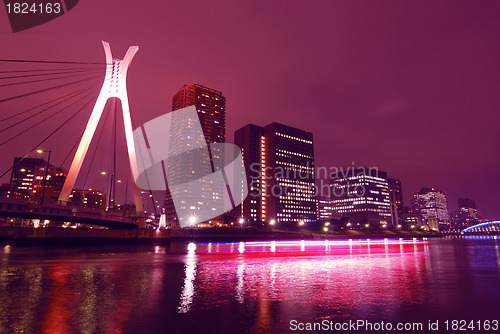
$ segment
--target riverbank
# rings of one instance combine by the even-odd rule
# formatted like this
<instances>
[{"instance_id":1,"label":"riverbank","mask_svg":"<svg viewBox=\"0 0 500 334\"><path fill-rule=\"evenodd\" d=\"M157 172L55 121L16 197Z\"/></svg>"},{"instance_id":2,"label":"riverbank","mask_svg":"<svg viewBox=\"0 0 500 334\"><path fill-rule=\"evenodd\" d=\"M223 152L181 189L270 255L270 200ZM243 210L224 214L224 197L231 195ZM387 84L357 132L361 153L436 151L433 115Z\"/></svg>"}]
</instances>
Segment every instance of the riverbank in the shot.
<instances>
[{"instance_id":1,"label":"riverbank","mask_svg":"<svg viewBox=\"0 0 500 334\"><path fill-rule=\"evenodd\" d=\"M430 233L419 231L362 231L352 230L333 233L315 233L308 231L294 231L270 230L251 228L214 228L204 229L200 228L192 229L164 229L160 230L152 229L119 230L99 229L48 228L11 227L0 227L0 240L10 241L20 245L49 245L54 244L77 245L147 243L160 243L174 240L189 241L238 241L304 239L367 239L441 237L441 234Z\"/></svg>"}]
</instances>

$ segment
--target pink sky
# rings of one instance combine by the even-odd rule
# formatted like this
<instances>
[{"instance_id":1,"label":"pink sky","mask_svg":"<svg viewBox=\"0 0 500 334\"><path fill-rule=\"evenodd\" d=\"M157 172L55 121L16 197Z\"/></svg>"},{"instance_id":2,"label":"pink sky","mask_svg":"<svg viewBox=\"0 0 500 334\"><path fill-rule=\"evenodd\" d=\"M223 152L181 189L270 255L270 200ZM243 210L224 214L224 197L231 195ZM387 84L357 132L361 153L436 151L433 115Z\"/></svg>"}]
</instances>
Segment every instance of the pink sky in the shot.
<instances>
[{"instance_id":1,"label":"pink sky","mask_svg":"<svg viewBox=\"0 0 500 334\"><path fill-rule=\"evenodd\" d=\"M114 56L121 58L130 44L140 47L129 72L128 89L135 126L171 110L171 98L183 84L199 83L222 91L227 98L227 139L231 142L234 130L248 123L264 125L274 121L314 132L316 163L323 166L375 166L388 172L389 176L401 179L407 205L411 193L425 186L435 187L447 192L450 211L457 208L457 197L468 197L475 200L480 212L491 219L500 219L499 196L500 126L500 3L496 1L268 1L98 1L82 0L73 10L54 21L26 31L12 34L4 8L0 8L0 58L102 62L104 58L100 40L110 41ZM3 160L0 164L2 172L9 167L14 155L23 155L31 138L21 136L18 142L0 148ZM62 162L66 153L54 154L55 163ZM9 106L0 105L0 112L7 113ZM51 149L57 151L59 143L53 141Z\"/></svg>"}]
</instances>

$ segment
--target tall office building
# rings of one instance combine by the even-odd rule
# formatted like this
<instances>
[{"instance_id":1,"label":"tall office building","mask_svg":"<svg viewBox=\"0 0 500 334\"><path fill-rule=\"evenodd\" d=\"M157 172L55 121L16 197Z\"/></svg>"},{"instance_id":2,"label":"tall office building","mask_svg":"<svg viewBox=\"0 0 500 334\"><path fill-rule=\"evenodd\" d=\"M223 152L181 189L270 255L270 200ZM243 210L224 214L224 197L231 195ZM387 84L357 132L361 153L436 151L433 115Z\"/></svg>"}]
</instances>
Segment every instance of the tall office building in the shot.
<instances>
[{"instance_id":1,"label":"tall office building","mask_svg":"<svg viewBox=\"0 0 500 334\"><path fill-rule=\"evenodd\" d=\"M277 123L272 123L264 127L249 124L235 132L235 144L241 148L249 187L249 195L241 205L234 211L244 219L249 221L276 222L285 225L303 221L305 223L317 220L317 214L315 190L313 137L312 133Z\"/></svg>"},{"instance_id":2,"label":"tall office building","mask_svg":"<svg viewBox=\"0 0 500 334\"><path fill-rule=\"evenodd\" d=\"M253 124L249 124L235 131L234 138L235 143L241 150L247 179L248 191L248 195L241 205L233 210L233 215L249 221L260 221L261 217L261 202L260 198L261 186L260 168L261 160L261 139L264 134L264 128Z\"/></svg>"},{"instance_id":3,"label":"tall office building","mask_svg":"<svg viewBox=\"0 0 500 334\"><path fill-rule=\"evenodd\" d=\"M222 93L222 92L197 84L192 85L184 85L174 96L172 102L172 111L194 105L196 108L207 143L225 143L225 124L226 100Z\"/></svg>"},{"instance_id":4,"label":"tall office building","mask_svg":"<svg viewBox=\"0 0 500 334\"><path fill-rule=\"evenodd\" d=\"M439 190L432 188L422 188L421 190L414 193L413 194L412 204L415 211L420 214L423 224L428 226L431 229L448 230L450 226L449 216L447 207L446 194Z\"/></svg>"},{"instance_id":5,"label":"tall office building","mask_svg":"<svg viewBox=\"0 0 500 334\"><path fill-rule=\"evenodd\" d=\"M389 190L391 206L391 211L392 225L395 226L402 224L404 220L403 213L403 209L404 205L403 200L403 196L401 182L400 180L390 178L386 181L388 181Z\"/></svg>"},{"instance_id":6,"label":"tall office building","mask_svg":"<svg viewBox=\"0 0 500 334\"><path fill-rule=\"evenodd\" d=\"M331 189L332 212L335 216L348 218L350 223L361 228L366 227L382 227L391 223L391 206L387 173L374 168L359 167L351 169L347 175L332 174L330 183Z\"/></svg>"},{"instance_id":7,"label":"tall office building","mask_svg":"<svg viewBox=\"0 0 500 334\"><path fill-rule=\"evenodd\" d=\"M221 92L198 84L184 85L172 98L172 111L195 105L197 113L207 144L225 142L225 98ZM166 192L165 207L166 220L169 225L178 225L174 202L172 196L176 196L183 210L198 210L212 200L221 199L221 206L223 189L219 186L211 184L209 180L202 180L203 184L200 189L191 189L187 184L186 189L182 189L182 193L172 194L169 188ZM215 158L223 159L221 150L213 148L209 152L209 157L198 154L191 158L184 156L178 157L180 163L176 163L174 157L169 165L169 174L174 178L186 179L186 173L195 169L198 176L206 176L212 174L216 168L213 163ZM180 124L173 124L174 131L171 135L172 142L185 140L182 136L182 131L192 120L180 117L174 120ZM196 201L189 200L196 197ZM215 219L221 220L222 216ZM184 180L178 180L180 184Z\"/></svg>"}]
</instances>

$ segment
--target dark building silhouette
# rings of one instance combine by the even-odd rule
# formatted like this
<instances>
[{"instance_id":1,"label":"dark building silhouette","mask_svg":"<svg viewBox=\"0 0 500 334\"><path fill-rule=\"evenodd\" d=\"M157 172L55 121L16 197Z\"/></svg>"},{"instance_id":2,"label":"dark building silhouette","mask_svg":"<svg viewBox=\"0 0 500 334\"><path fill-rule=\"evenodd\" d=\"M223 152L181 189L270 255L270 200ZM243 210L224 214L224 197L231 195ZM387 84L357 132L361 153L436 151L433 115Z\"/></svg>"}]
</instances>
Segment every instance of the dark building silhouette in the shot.
<instances>
[{"instance_id":1,"label":"dark building silhouette","mask_svg":"<svg viewBox=\"0 0 500 334\"><path fill-rule=\"evenodd\" d=\"M426 228L426 225L423 223L421 215L416 211L410 207L406 206L405 205L402 209L402 222L401 227L407 229Z\"/></svg>"},{"instance_id":2,"label":"dark building silhouette","mask_svg":"<svg viewBox=\"0 0 500 334\"><path fill-rule=\"evenodd\" d=\"M106 208L106 195L102 191L89 189L87 190L73 190L71 195L69 197L69 201L71 205L84 207L91 208L97 208L102 209Z\"/></svg>"},{"instance_id":3,"label":"dark building silhouette","mask_svg":"<svg viewBox=\"0 0 500 334\"><path fill-rule=\"evenodd\" d=\"M467 198L460 198L457 200L458 204L458 211L454 211L450 213L451 229L455 230L460 231L466 228L480 223L480 219L478 211L474 200Z\"/></svg>"},{"instance_id":4,"label":"dark building silhouette","mask_svg":"<svg viewBox=\"0 0 500 334\"><path fill-rule=\"evenodd\" d=\"M403 195L402 190L401 181L397 179L390 178L386 181L388 181L389 190L391 206L391 210L392 224L394 226L400 225L404 222L403 211L404 204L403 201Z\"/></svg>"}]
</instances>

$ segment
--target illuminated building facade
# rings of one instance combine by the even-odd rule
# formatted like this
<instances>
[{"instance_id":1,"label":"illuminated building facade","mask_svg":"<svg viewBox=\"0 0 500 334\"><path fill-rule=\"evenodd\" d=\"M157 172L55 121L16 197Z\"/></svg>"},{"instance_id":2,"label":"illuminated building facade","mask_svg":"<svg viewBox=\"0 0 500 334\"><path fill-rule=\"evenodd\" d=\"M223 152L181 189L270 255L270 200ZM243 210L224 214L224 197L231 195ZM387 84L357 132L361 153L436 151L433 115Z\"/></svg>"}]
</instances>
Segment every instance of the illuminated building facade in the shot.
<instances>
[{"instance_id":1,"label":"illuminated building facade","mask_svg":"<svg viewBox=\"0 0 500 334\"><path fill-rule=\"evenodd\" d=\"M432 188L422 188L420 191L413 193L412 205L414 211L420 214L423 224L435 230L437 226L440 230L448 230L450 226L449 216L447 207L446 194L439 190Z\"/></svg>"},{"instance_id":2,"label":"illuminated building facade","mask_svg":"<svg viewBox=\"0 0 500 334\"><path fill-rule=\"evenodd\" d=\"M37 158L25 158L15 157L14 160L11 173L10 190L9 197L16 198L28 199L32 198L33 193L34 189L35 173L41 169L41 168L46 169L47 163L45 160Z\"/></svg>"},{"instance_id":3,"label":"illuminated building facade","mask_svg":"<svg viewBox=\"0 0 500 334\"><path fill-rule=\"evenodd\" d=\"M56 202L66 179L67 171L63 168L50 165L48 172L46 172L47 164L45 160L37 158L24 158L16 157L14 160L11 175L11 179L10 188L7 197L27 199L35 201L40 201L43 191L44 184L43 180L47 174L45 185L45 202Z\"/></svg>"},{"instance_id":4,"label":"illuminated building facade","mask_svg":"<svg viewBox=\"0 0 500 334\"><path fill-rule=\"evenodd\" d=\"M318 195L317 202L317 212L318 220L327 220L331 218L332 218L332 206L331 202L330 197L319 197Z\"/></svg>"},{"instance_id":5,"label":"illuminated building facade","mask_svg":"<svg viewBox=\"0 0 500 334\"><path fill-rule=\"evenodd\" d=\"M403 211L404 204L403 201L403 195L402 190L401 181L397 179L390 178L386 181L388 181L389 190L391 206L391 211L392 225L395 226L400 225L404 222Z\"/></svg>"},{"instance_id":6,"label":"illuminated building facade","mask_svg":"<svg viewBox=\"0 0 500 334\"><path fill-rule=\"evenodd\" d=\"M106 196L103 192L98 190L89 189L87 190L73 190L71 196L70 194L69 200L72 205L90 208L97 208L102 209L106 208Z\"/></svg>"},{"instance_id":7,"label":"illuminated building facade","mask_svg":"<svg viewBox=\"0 0 500 334\"><path fill-rule=\"evenodd\" d=\"M359 167L350 169L347 175L332 175L330 180L332 209L334 215L338 217L343 217L347 218L354 228L369 228L386 227L391 223L391 206L387 173L374 168Z\"/></svg>"},{"instance_id":8,"label":"illuminated building facade","mask_svg":"<svg viewBox=\"0 0 500 334\"><path fill-rule=\"evenodd\" d=\"M235 145L241 148L246 173L249 195L240 206L233 210L233 215L236 217L241 217L245 220L252 221L260 221L262 216L261 211L261 202L260 198L261 186L261 179L260 175L261 169L261 142L264 132L264 128L253 124L249 124L235 131L234 137ZM250 166L259 166L256 168L250 168Z\"/></svg>"},{"instance_id":9,"label":"illuminated building facade","mask_svg":"<svg viewBox=\"0 0 500 334\"><path fill-rule=\"evenodd\" d=\"M235 132L235 144L241 148L249 186L249 194L245 201L234 211L245 220L280 223L284 225L300 222L306 223L317 220L317 207L315 195L314 155L312 133L277 123L272 123L264 127L249 124Z\"/></svg>"},{"instance_id":10,"label":"illuminated building facade","mask_svg":"<svg viewBox=\"0 0 500 334\"><path fill-rule=\"evenodd\" d=\"M172 111L184 108L190 106L195 106L201 127L207 143L225 143L225 123L226 99L220 91L197 84L185 85L173 96L172 103ZM192 189L183 189L183 194L173 194L167 188L165 202L165 212L167 225L178 225L176 212L172 196L183 196L180 205L186 205L181 209L191 209L196 210L200 208L187 208L187 204L194 195L201 200L196 202L198 206L203 206L213 199L221 199L222 206L222 196L223 190L212 184L207 180L202 187L201 193L196 192ZM192 159L181 158L182 162L177 164L174 162L169 165L170 170L168 174L171 178L171 182L176 182L175 177L183 178L187 170L196 170L204 175L209 175L215 172L215 168L213 162L214 159L221 158L222 153L213 147L209 152L208 160L199 161L200 155ZM180 129L171 134L171 138L172 142L185 140L182 136L185 132L179 130L185 127L189 127L191 120L181 119L176 119L176 121L184 124L175 124L172 129ZM213 219L222 221L224 217L218 217ZM181 146L174 143L173 147Z\"/></svg>"},{"instance_id":11,"label":"illuminated building facade","mask_svg":"<svg viewBox=\"0 0 500 334\"><path fill-rule=\"evenodd\" d=\"M192 85L184 85L174 96L172 102L172 111L194 105L198 113L199 118L207 143L225 143L225 125L226 99L220 91L197 84Z\"/></svg>"},{"instance_id":12,"label":"illuminated building facade","mask_svg":"<svg viewBox=\"0 0 500 334\"><path fill-rule=\"evenodd\" d=\"M46 183L45 188L44 201L55 202L57 201L64 184L67 175L67 171L61 167L57 167L50 165L48 170ZM37 167L35 173L35 178L33 182L33 197L36 201L40 200L43 193L43 188L44 184L43 181L45 174L46 165Z\"/></svg>"}]
</instances>

